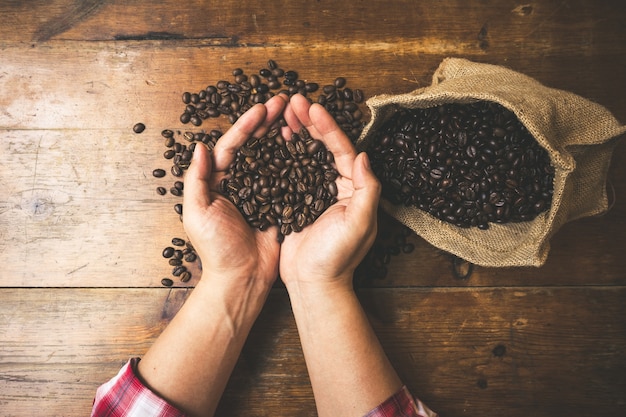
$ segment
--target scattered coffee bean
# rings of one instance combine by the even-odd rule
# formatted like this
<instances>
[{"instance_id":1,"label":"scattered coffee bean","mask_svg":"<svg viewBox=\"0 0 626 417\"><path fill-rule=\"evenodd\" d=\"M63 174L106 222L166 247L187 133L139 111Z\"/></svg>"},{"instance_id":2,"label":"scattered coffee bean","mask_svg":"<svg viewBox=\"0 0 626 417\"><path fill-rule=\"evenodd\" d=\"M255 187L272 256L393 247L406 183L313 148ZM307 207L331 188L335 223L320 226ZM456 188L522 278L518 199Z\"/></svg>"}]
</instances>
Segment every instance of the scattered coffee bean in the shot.
<instances>
[{"instance_id":1,"label":"scattered coffee bean","mask_svg":"<svg viewBox=\"0 0 626 417\"><path fill-rule=\"evenodd\" d=\"M172 237L171 243L175 246L176 246L180 247L185 246L185 240L180 238L175 238L177 237L173 238Z\"/></svg>"},{"instance_id":2,"label":"scattered coffee bean","mask_svg":"<svg viewBox=\"0 0 626 417\"><path fill-rule=\"evenodd\" d=\"M133 127L133 129L134 133L139 134L143 132L145 130L146 126L142 123L136 123Z\"/></svg>"},{"instance_id":3,"label":"scattered coffee bean","mask_svg":"<svg viewBox=\"0 0 626 417\"><path fill-rule=\"evenodd\" d=\"M163 249L162 256L165 258L170 258L174 255L175 249L172 247L167 247Z\"/></svg>"},{"instance_id":4,"label":"scattered coffee bean","mask_svg":"<svg viewBox=\"0 0 626 417\"><path fill-rule=\"evenodd\" d=\"M181 266L183 263L183 261L179 259L173 258L172 258L168 260L168 264L171 266Z\"/></svg>"},{"instance_id":5,"label":"scattered coffee bean","mask_svg":"<svg viewBox=\"0 0 626 417\"><path fill-rule=\"evenodd\" d=\"M165 176L166 174L165 170L161 169L154 169L153 172L153 176L157 178L161 178Z\"/></svg>"},{"instance_id":6,"label":"scattered coffee bean","mask_svg":"<svg viewBox=\"0 0 626 417\"><path fill-rule=\"evenodd\" d=\"M172 271L172 275L176 277L180 277L181 275L182 274L187 271L187 268L185 266L181 265L179 266L175 266L173 270Z\"/></svg>"},{"instance_id":7,"label":"scattered coffee bean","mask_svg":"<svg viewBox=\"0 0 626 417\"><path fill-rule=\"evenodd\" d=\"M167 192L166 188L160 186L156 188L157 195L158 194L162 196L166 194Z\"/></svg>"},{"instance_id":8,"label":"scattered coffee bean","mask_svg":"<svg viewBox=\"0 0 626 417\"><path fill-rule=\"evenodd\" d=\"M173 285L173 280L169 278L163 278L161 281L161 283L163 286L170 287Z\"/></svg>"},{"instance_id":9,"label":"scattered coffee bean","mask_svg":"<svg viewBox=\"0 0 626 417\"><path fill-rule=\"evenodd\" d=\"M184 271L180 276L180 281L184 283L189 282L192 276L192 274L188 271Z\"/></svg>"}]
</instances>

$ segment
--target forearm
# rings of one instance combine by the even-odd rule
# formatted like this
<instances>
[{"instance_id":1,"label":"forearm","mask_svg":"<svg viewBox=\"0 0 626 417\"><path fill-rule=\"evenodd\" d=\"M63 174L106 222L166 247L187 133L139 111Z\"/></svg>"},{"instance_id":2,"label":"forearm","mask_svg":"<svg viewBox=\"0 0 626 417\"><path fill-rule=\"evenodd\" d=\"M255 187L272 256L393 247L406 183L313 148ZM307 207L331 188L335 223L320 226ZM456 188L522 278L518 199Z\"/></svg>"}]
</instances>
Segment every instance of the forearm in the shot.
<instances>
[{"instance_id":1,"label":"forearm","mask_svg":"<svg viewBox=\"0 0 626 417\"><path fill-rule=\"evenodd\" d=\"M193 416L209 416L213 414L250 330L260 311L267 294L266 289L248 288L244 297L227 295L218 287L214 288L203 278L171 322L141 360L138 367L140 376L151 389L170 402Z\"/></svg>"},{"instance_id":2,"label":"forearm","mask_svg":"<svg viewBox=\"0 0 626 417\"><path fill-rule=\"evenodd\" d=\"M394 369L388 360L354 292L343 285L335 288L316 289L288 287L294 313L317 405L319 416L362 416L399 390L402 384Z\"/></svg>"}]
</instances>

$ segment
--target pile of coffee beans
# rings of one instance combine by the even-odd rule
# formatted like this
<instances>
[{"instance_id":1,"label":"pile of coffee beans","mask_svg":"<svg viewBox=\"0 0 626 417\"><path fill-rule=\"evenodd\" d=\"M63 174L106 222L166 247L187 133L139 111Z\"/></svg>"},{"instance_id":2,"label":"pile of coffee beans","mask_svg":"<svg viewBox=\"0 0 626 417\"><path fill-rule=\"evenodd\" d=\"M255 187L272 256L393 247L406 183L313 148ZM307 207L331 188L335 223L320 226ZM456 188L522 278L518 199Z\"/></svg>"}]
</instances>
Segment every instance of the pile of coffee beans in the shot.
<instances>
[{"instance_id":1,"label":"pile of coffee beans","mask_svg":"<svg viewBox=\"0 0 626 417\"><path fill-rule=\"evenodd\" d=\"M452 103L424 109L400 109L376 132L368 151L373 169L383 185L383 196L393 203L415 206L437 218L460 227L476 227L488 230L490 222L499 223L529 221L550 207L552 199L554 172L549 156L512 112L497 103L479 101L466 104Z\"/></svg>"},{"instance_id":2,"label":"pile of coffee beans","mask_svg":"<svg viewBox=\"0 0 626 417\"><path fill-rule=\"evenodd\" d=\"M279 226L278 240L282 242L285 236L293 232L298 232L311 223L331 205L337 201L338 188L335 181L339 174L332 165L334 160L333 155L320 140L311 138L307 130L302 128L300 134L294 133L288 141L281 136L279 128L275 128L261 138L252 138L239 149L226 177L220 182L220 192L238 207L243 216L251 226L264 230L272 226Z\"/></svg>"},{"instance_id":3,"label":"pile of coffee beans","mask_svg":"<svg viewBox=\"0 0 626 417\"><path fill-rule=\"evenodd\" d=\"M265 137L251 140L240 149L230 169L227 177L220 185L222 193L234 203L251 226L262 230L275 224L279 230L278 238L281 242L285 235L299 231L311 223L336 200L337 188L335 181L337 173L332 166L333 156L320 141L312 139L305 129L287 140L281 137L278 129L272 129ZM170 173L174 181L168 186L159 183L155 192L161 196L183 197L184 192L183 178L196 146L202 145L212 149L223 133L217 128L193 130L219 118L225 119L231 124L256 103L264 103L276 94L301 94L324 106L348 137L355 143L367 121L364 91L348 87L346 78L340 76L325 85L302 79L295 70L284 70L273 60L269 60L266 66L249 75L239 68L232 70L232 81L222 80L195 93L185 92L181 95L184 106L179 122L194 127L177 130L166 129L161 132L164 147L163 158L172 166L153 170L153 175L159 182L168 181ZM389 227L380 228L378 239L356 272L361 277L382 279L386 274L386 266L393 256L414 250L412 244L404 240L411 231L392 219L388 219L403 229L389 239ZM162 286L173 286L175 278L186 284L192 279L190 265L200 261L191 243L181 238L173 238L171 245L164 248L162 254L172 268L171 277L161 279ZM174 204L174 211L182 222L183 204L178 202ZM146 126L140 123L132 127L135 133L142 133ZM280 119L275 126L284 125L284 120Z\"/></svg>"},{"instance_id":4,"label":"pile of coffee beans","mask_svg":"<svg viewBox=\"0 0 626 417\"><path fill-rule=\"evenodd\" d=\"M192 274L188 269L184 262L193 263L199 260L199 259L191 242L176 237L171 240L172 245L163 249L162 256L168 260L169 265L173 267L172 274L175 277L179 277L180 281L184 283L188 282L192 278ZM174 282L171 278L163 278L161 281L162 285L167 286L172 286Z\"/></svg>"},{"instance_id":5,"label":"pile of coffee beans","mask_svg":"<svg viewBox=\"0 0 626 417\"><path fill-rule=\"evenodd\" d=\"M334 118L345 133L354 141L358 138L365 124L362 111L359 105L365 100L362 90L348 88L345 77L338 77L334 79L333 83L322 86L321 91L318 83L300 79L299 74L293 70L284 70L273 60L269 60L266 67L251 75L246 75L241 68L237 68L232 71L233 81L221 80L214 85L210 85L196 93L184 92L182 96L182 100L185 107L180 117L181 123L201 126L205 120L222 116L227 118L232 124L253 105L259 103L264 103L276 94L283 93L289 96L300 94L310 97L317 95L316 101L325 107Z\"/></svg>"}]
</instances>

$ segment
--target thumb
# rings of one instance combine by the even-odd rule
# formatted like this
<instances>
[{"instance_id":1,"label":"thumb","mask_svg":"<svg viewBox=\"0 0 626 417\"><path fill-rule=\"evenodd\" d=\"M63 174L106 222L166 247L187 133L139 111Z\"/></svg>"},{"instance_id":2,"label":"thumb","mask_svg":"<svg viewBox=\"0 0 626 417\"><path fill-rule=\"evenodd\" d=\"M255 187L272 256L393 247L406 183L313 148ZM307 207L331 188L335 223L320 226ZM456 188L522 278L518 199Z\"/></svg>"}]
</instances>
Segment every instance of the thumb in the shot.
<instances>
[{"instance_id":1,"label":"thumb","mask_svg":"<svg viewBox=\"0 0 626 417\"><path fill-rule=\"evenodd\" d=\"M183 216L194 211L208 207L211 203L209 185L209 181L212 169L212 159L207 148L203 144L198 143L194 151L192 161L185 175L184 182L184 190L183 201L184 207Z\"/></svg>"},{"instance_id":2,"label":"thumb","mask_svg":"<svg viewBox=\"0 0 626 417\"><path fill-rule=\"evenodd\" d=\"M352 169L352 179L354 190L350 201L346 209L346 214L355 221L362 225L367 225L371 223L372 219L376 219L378 204L381 191L381 185L371 169L368 156L365 152L361 152L355 158Z\"/></svg>"}]
</instances>

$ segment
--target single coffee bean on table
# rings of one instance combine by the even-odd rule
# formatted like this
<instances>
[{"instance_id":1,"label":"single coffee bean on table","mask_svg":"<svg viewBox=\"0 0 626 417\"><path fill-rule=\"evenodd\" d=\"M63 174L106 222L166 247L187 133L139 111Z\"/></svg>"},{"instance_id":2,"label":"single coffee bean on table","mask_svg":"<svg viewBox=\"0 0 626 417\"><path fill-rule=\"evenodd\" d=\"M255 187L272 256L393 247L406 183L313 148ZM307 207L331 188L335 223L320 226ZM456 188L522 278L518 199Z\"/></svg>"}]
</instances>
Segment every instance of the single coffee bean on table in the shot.
<instances>
[{"instance_id":1,"label":"single coffee bean on table","mask_svg":"<svg viewBox=\"0 0 626 417\"><path fill-rule=\"evenodd\" d=\"M145 129L146 128L145 124L141 123L136 123L133 127L133 129L134 133L138 134L142 133Z\"/></svg>"},{"instance_id":2,"label":"single coffee bean on table","mask_svg":"<svg viewBox=\"0 0 626 417\"><path fill-rule=\"evenodd\" d=\"M373 169L383 185L382 195L392 203L415 206L437 218L460 227L476 227L487 230L489 223L500 223L530 221L550 207L552 199L554 172L549 156L512 112L497 103L479 101L466 104L452 103L424 109L403 109L396 112L376 133L368 152Z\"/></svg>"}]
</instances>

